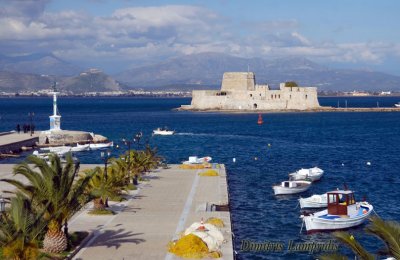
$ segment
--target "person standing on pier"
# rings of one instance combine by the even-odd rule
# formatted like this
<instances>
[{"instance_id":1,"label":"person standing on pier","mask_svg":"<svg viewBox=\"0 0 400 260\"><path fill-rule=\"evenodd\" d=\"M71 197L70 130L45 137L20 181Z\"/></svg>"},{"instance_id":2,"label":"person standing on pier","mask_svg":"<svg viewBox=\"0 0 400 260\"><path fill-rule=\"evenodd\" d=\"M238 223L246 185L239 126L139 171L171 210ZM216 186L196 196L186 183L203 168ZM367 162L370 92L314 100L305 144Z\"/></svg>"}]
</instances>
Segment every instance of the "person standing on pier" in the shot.
<instances>
[{"instance_id":1,"label":"person standing on pier","mask_svg":"<svg viewBox=\"0 0 400 260\"><path fill-rule=\"evenodd\" d=\"M18 134L20 134L20 129L21 131L20 127L19 123L18 125L17 123L16 129Z\"/></svg>"}]
</instances>

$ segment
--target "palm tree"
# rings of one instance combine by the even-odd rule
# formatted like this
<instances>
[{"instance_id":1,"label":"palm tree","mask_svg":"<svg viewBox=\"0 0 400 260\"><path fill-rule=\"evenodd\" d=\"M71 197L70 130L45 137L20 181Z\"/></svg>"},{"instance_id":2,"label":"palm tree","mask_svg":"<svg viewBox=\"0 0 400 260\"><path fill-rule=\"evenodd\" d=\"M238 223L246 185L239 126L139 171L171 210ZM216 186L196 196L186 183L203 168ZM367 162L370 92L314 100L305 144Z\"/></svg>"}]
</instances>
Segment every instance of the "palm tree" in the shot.
<instances>
[{"instance_id":1,"label":"palm tree","mask_svg":"<svg viewBox=\"0 0 400 260\"><path fill-rule=\"evenodd\" d=\"M84 204L87 200L84 196L85 189L92 176L89 174L78 180L74 180L79 170L79 163L75 164L70 153L66 158L66 162L64 166L61 163L60 158L56 155L51 155L49 165L45 160L32 156L28 157L26 162L20 164L14 167L14 175L18 174L24 176L28 181L28 185L19 181L11 179L5 179L1 180L11 184L18 188L19 191L32 200L33 205L40 210L45 210L44 219L48 221L47 230L43 243L44 252L57 253L64 251L67 247L67 239L68 221ZM64 233L61 229L64 224ZM33 164L32 168L27 163Z\"/></svg>"},{"instance_id":2,"label":"palm tree","mask_svg":"<svg viewBox=\"0 0 400 260\"><path fill-rule=\"evenodd\" d=\"M373 235L377 237L385 243L385 249L378 253L380 254L389 255L396 259L400 259L400 223L393 221L385 221L377 217L370 217L371 222L365 229L366 232ZM363 259L371 260L376 259L376 256L367 251L350 233L341 231L342 232L335 232L334 235L340 242L352 249L352 251ZM321 260L328 259L346 259L348 258L342 255L337 254L335 255L329 255L321 256Z\"/></svg>"},{"instance_id":3,"label":"palm tree","mask_svg":"<svg viewBox=\"0 0 400 260\"><path fill-rule=\"evenodd\" d=\"M89 182L86 188L86 193L90 195L94 200L94 209L101 210L105 209L106 203L107 198L113 198L120 195L122 190L126 190L126 177L125 173L121 171L116 167L111 166L107 168L107 181L104 177L104 169L100 167L97 167L91 170L85 172L85 174L89 174L93 176Z\"/></svg>"},{"instance_id":4,"label":"palm tree","mask_svg":"<svg viewBox=\"0 0 400 260\"><path fill-rule=\"evenodd\" d=\"M36 259L39 253L38 242L38 237L44 230L46 226L46 222L43 221L44 210L38 215L33 209L30 200L20 193L16 193L16 197L11 198L11 206L9 211L0 216L0 245L3 249L3 257L10 259Z\"/></svg>"}]
</instances>

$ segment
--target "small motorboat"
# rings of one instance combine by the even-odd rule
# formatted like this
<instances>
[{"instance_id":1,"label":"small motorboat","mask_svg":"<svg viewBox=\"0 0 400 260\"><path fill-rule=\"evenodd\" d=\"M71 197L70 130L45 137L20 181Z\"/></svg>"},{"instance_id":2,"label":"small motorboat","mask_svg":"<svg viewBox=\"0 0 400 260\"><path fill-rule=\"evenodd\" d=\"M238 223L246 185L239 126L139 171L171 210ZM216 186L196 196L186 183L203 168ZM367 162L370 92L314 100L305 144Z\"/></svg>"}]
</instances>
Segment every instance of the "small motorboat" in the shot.
<instances>
[{"instance_id":1,"label":"small motorboat","mask_svg":"<svg viewBox=\"0 0 400 260\"><path fill-rule=\"evenodd\" d=\"M327 193L327 209L320 211L314 213L306 216L302 215L301 217L306 227L307 232L326 231L345 229L362 224L369 216L373 210L373 206L367 202L356 202L352 191L348 190L336 190Z\"/></svg>"},{"instance_id":2,"label":"small motorboat","mask_svg":"<svg viewBox=\"0 0 400 260\"><path fill-rule=\"evenodd\" d=\"M163 127L165 128L158 128L154 130L153 131L153 135L172 135L176 132L173 130L168 130L167 127Z\"/></svg>"},{"instance_id":3,"label":"small motorboat","mask_svg":"<svg viewBox=\"0 0 400 260\"><path fill-rule=\"evenodd\" d=\"M183 164L198 164L207 163L211 161L212 159L213 158L208 156L199 158L196 156L190 156L188 161L184 161Z\"/></svg>"},{"instance_id":4,"label":"small motorboat","mask_svg":"<svg viewBox=\"0 0 400 260\"><path fill-rule=\"evenodd\" d=\"M400 108L400 102L399 102L394 105L394 106L398 108Z\"/></svg>"},{"instance_id":5,"label":"small motorboat","mask_svg":"<svg viewBox=\"0 0 400 260\"><path fill-rule=\"evenodd\" d=\"M312 195L311 197L305 198L300 198L299 201L300 206L302 209L309 208L326 208L327 206L327 194L325 193L326 194L316 195Z\"/></svg>"},{"instance_id":6,"label":"small motorboat","mask_svg":"<svg viewBox=\"0 0 400 260\"><path fill-rule=\"evenodd\" d=\"M113 140L112 142L104 143L95 143L89 144L89 148L92 150L103 149L111 147L113 147Z\"/></svg>"},{"instance_id":7,"label":"small motorboat","mask_svg":"<svg viewBox=\"0 0 400 260\"><path fill-rule=\"evenodd\" d=\"M77 152L86 151L90 150L90 144L85 144L83 145L77 144L77 146L73 147L71 147L71 151L73 152Z\"/></svg>"},{"instance_id":8,"label":"small motorboat","mask_svg":"<svg viewBox=\"0 0 400 260\"><path fill-rule=\"evenodd\" d=\"M303 168L293 173L289 174L289 179L292 180L303 180L307 179L313 181L319 181L322 176L324 172L323 170L317 167L312 167L314 168L304 169Z\"/></svg>"},{"instance_id":9,"label":"small motorboat","mask_svg":"<svg viewBox=\"0 0 400 260\"><path fill-rule=\"evenodd\" d=\"M301 180L290 180L288 181L284 181L279 184L272 186L275 195L280 195L295 194L303 192L307 190L311 187L312 182L311 181Z\"/></svg>"}]
</instances>

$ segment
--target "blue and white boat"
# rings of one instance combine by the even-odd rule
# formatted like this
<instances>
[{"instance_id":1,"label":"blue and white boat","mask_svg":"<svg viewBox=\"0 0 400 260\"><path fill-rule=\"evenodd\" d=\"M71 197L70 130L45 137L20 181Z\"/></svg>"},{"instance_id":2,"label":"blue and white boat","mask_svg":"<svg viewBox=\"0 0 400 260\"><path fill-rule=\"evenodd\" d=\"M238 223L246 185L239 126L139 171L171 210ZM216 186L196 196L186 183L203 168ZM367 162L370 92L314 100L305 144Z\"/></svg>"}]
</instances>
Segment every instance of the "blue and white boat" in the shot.
<instances>
[{"instance_id":1,"label":"blue and white boat","mask_svg":"<svg viewBox=\"0 0 400 260\"><path fill-rule=\"evenodd\" d=\"M335 190L327 193L328 202L327 203L327 209L306 216L302 215L301 217L306 228L307 232L324 231L329 231L350 228L361 224L369 217L373 210L373 206L367 202L356 202L352 191L348 190Z\"/></svg>"}]
</instances>

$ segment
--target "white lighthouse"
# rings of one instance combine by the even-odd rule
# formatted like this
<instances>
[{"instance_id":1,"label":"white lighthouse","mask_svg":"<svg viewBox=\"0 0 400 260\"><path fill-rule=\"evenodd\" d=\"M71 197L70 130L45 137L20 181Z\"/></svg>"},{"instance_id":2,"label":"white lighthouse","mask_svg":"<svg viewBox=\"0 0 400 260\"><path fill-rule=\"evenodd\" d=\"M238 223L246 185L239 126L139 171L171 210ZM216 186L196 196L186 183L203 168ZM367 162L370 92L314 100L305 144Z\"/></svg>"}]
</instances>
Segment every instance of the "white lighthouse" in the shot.
<instances>
[{"instance_id":1,"label":"white lighthouse","mask_svg":"<svg viewBox=\"0 0 400 260\"><path fill-rule=\"evenodd\" d=\"M57 101L57 94L59 94L56 89L56 81L53 86L53 93L52 91L53 97L53 115L49 116L50 122L50 131L54 131L61 130L60 125L61 127L61 117L59 113L58 114Z\"/></svg>"}]
</instances>

